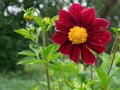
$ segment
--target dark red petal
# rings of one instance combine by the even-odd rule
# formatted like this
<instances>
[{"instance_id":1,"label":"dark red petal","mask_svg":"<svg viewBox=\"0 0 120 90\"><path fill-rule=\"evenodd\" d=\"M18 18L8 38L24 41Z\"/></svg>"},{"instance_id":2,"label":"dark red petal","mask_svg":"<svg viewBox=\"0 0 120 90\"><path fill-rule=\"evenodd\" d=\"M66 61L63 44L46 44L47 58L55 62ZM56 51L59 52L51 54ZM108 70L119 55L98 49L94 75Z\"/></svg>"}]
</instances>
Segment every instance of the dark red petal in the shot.
<instances>
[{"instance_id":1,"label":"dark red petal","mask_svg":"<svg viewBox=\"0 0 120 90\"><path fill-rule=\"evenodd\" d=\"M69 29L63 25L57 20L56 22L55 20L55 25L57 30L63 33L68 33L69 31Z\"/></svg>"},{"instance_id":2,"label":"dark red petal","mask_svg":"<svg viewBox=\"0 0 120 90\"><path fill-rule=\"evenodd\" d=\"M87 42L87 46L91 49L97 52L97 53L101 53L105 51L106 50L104 46L101 46L91 42Z\"/></svg>"},{"instance_id":3,"label":"dark red petal","mask_svg":"<svg viewBox=\"0 0 120 90\"><path fill-rule=\"evenodd\" d=\"M72 4L72 5L69 10L70 14L74 17L75 20L77 25L81 24L80 23L80 16L81 12L83 9L83 8L79 3L76 3Z\"/></svg>"},{"instance_id":4,"label":"dark red petal","mask_svg":"<svg viewBox=\"0 0 120 90\"><path fill-rule=\"evenodd\" d=\"M60 52L67 55L68 54L69 54L72 48L72 44L69 40L65 40L67 41L64 41L63 45L62 43L59 49Z\"/></svg>"},{"instance_id":5,"label":"dark red petal","mask_svg":"<svg viewBox=\"0 0 120 90\"><path fill-rule=\"evenodd\" d=\"M102 18L96 18L93 24L93 25L89 30L89 31L94 32L101 30L103 30L109 27L110 23L109 21Z\"/></svg>"},{"instance_id":6,"label":"dark red petal","mask_svg":"<svg viewBox=\"0 0 120 90\"><path fill-rule=\"evenodd\" d=\"M104 30L94 33L89 34L88 41L90 41L99 45L105 45L111 40L111 36L110 32L106 30Z\"/></svg>"},{"instance_id":7,"label":"dark red petal","mask_svg":"<svg viewBox=\"0 0 120 90\"><path fill-rule=\"evenodd\" d=\"M94 8L86 8L88 9L84 9L81 13L81 25L85 26L92 25L96 17L96 13Z\"/></svg>"},{"instance_id":8,"label":"dark red petal","mask_svg":"<svg viewBox=\"0 0 120 90\"><path fill-rule=\"evenodd\" d=\"M83 61L87 64L94 64L96 60L95 56L94 56L86 45L82 44L81 47L81 56Z\"/></svg>"},{"instance_id":9,"label":"dark red petal","mask_svg":"<svg viewBox=\"0 0 120 90\"><path fill-rule=\"evenodd\" d=\"M59 12L59 16L60 22L68 28L72 28L75 24L75 22L73 18L70 14L69 12L68 14L68 12L64 10L60 10Z\"/></svg>"},{"instance_id":10,"label":"dark red petal","mask_svg":"<svg viewBox=\"0 0 120 90\"><path fill-rule=\"evenodd\" d=\"M64 34L59 32L55 32L52 37L52 39L55 43L60 44L61 44L68 38L67 34Z\"/></svg>"},{"instance_id":11,"label":"dark red petal","mask_svg":"<svg viewBox=\"0 0 120 90\"><path fill-rule=\"evenodd\" d=\"M76 63L80 62L79 61L80 51L80 46L75 44L76 45L73 45L72 49L69 55L70 59Z\"/></svg>"}]
</instances>

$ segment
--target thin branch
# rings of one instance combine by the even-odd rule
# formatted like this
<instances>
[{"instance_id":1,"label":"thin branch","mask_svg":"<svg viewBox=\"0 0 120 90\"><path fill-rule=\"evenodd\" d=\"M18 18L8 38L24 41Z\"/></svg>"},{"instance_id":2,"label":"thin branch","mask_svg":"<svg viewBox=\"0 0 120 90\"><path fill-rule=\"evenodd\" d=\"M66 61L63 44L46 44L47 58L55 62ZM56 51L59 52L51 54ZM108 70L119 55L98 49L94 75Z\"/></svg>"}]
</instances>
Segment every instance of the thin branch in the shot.
<instances>
[{"instance_id":1,"label":"thin branch","mask_svg":"<svg viewBox=\"0 0 120 90\"><path fill-rule=\"evenodd\" d=\"M91 72L91 80L93 80L93 76L92 65L90 66ZM93 85L91 85L92 90L94 90Z\"/></svg>"},{"instance_id":2,"label":"thin branch","mask_svg":"<svg viewBox=\"0 0 120 90\"><path fill-rule=\"evenodd\" d=\"M46 72L47 82L48 86L48 90L50 90L50 83L49 70L49 65L48 67L49 63L45 63L47 64L44 64ZM46 47L48 46L48 37L46 29L45 31L44 29L42 34L44 35L42 36L43 42L43 46Z\"/></svg>"},{"instance_id":3,"label":"thin branch","mask_svg":"<svg viewBox=\"0 0 120 90\"><path fill-rule=\"evenodd\" d=\"M110 74L110 72L112 68L115 57L117 49L117 45L119 42L119 35L115 40L113 46L111 50L111 54L110 55L114 54L113 55L111 61L110 67L108 71L108 77Z\"/></svg>"}]
</instances>

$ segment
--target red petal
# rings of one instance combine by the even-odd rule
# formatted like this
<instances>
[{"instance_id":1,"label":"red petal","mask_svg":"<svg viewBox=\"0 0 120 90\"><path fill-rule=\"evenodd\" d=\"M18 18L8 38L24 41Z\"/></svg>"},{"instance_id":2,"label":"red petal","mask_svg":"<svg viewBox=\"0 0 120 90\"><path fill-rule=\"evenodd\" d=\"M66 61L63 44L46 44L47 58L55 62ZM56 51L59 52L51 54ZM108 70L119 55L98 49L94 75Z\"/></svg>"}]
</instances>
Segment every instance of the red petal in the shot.
<instances>
[{"instance_id":1,"label":"red petal","mask_svg":"<svg viewBox=\"0 0 120 90\"><path fill-rule=\"evenodd\" d=\"M91 42L87 42L87 46L91 49L97 52L97 53L101 53L105 51L105 47L103 46L101 46Z\"/></svg>"},{"instance_id":2,"label":"red petal","mask_svg":"<svg viewBox=\"0 0 120 90\"><path fill-rule=\"evenodd\" d=\"M92 25L96 17L96 13L94 8L86 8L88 9L84 9L81 13L81 23L83 26Z\"/></svg>"},{"instance_id":3,"label":"red petal","mask_svg":"<svg viewBox=\"0 0 120 90\"><path fill-rule=\"evenodd\" d=\"M93 24L93 25L90 29L91 32L94 32L105 29L109 27L110 23L109 21L102 18L96 18L96 19Z\"/></svg>"},{"instance_id":4,"label":"red petal","mask_svg":"<svg viewBox=\"0 0 120 90\"><path fill-rule=\"evenodd\" d=\"M105 30L103 31L101 31L94 33L89 34L88 41L90 41L99 45L106 45L111 39L111 35L109 31Z\"/></svg>"},{"instance_id":5,"label":"red petal","mask_svg":"<svg viewBox=\"0 0 120 90\"><path fill-rule=\"evenodd\" d=\"M70 14L73 16L76 21L77 25L81 24L80 23L80 16L81 12L83 9L83 8L79 3L76 3L72 4L72 5L69 10Z\"/></svg>"},{"instance_id":6,"label":"red petal","mask_svg":"<svg viewBox=\"0 0 120 90\"><path fill-rule=\"evenodd\" d=\"M72 48L72 43L68 40L67 40L62 44L61 45L59 49L61 53L65 54L69 54Z\"/></svg>"},{"instance_id":7,"label":"red petal","mask_svg":"<svg viewBox=\"0 0 120 90\"><path fill-rule=\"evenodd\" d=\"M83 61L87 64L94 64L96 60L95 56L93 55L86 45L82 44L81 47L81 56Z\"/></svg>"},{"instance_id":8,"label":"red petal","mask_svg":"<svg viewBox=\"0 0 120 90\"><path fill-rule=\"evenodd\" d=\"M69 55L70 59L76 63L80 62L79 61L80 51L80 46L75 44L76 45L73 45L72 49Z\"/></svg>"},{"instance_id":9,"label":"red petal","mask_svg":"<svg viewBox=\"0 0 120 90\"><path fill-rule=\"evenodd\" d=\"M68 12L64 10L60 10L59 12L59 16L60 22L64 25L69 28L72 28L75 24L75 22L73 18Z\"/></svg>"},{"instance_id":10,"label":"red petal","mask_svg":"<svg viewBox=\"0 0 120 90\"><path fill-rule=\"evenodd\" d=\"M55 43L60 44L61 44L68 38L67 34L59 33L61 32L57 32L53 34L52 39Z\"/></svg>"},{"instance_id":11,"label":"red petal","mask_svg":"<svg viewBox=\"0 0 120 90\"><path fill-rule=\"evenodd\" d=\"M57 30L63 33L68 33L69 31L69 29L63 25L58 21L55 21L55 25Z\"/></svg>"}]
</instances>

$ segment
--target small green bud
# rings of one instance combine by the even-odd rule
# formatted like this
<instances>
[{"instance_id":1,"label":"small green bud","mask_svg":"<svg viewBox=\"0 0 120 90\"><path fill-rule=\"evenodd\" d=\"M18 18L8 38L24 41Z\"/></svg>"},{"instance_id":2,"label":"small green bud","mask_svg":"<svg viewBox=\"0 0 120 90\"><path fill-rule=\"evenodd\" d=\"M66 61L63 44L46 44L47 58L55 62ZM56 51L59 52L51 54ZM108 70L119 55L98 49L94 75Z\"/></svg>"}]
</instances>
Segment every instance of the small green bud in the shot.
<instances>
[{"instance_id":1,"label":"small green bud","mask_svg":"<svg viewBox=\"0 0 120 90\"><path fill-rule=\"evenodd\" d=\"M31 21L32 19L32 18L28 13L24 13L23 18L28 21Z\"/></svg>"},{"instance_id":2,"label":"small green bud","mask_svg":"<svg viewBox=\"0 0 120 90\"><path fill-rule=\"evenodd\" d=\"M47 25L50 23L50 18L49 17L45 17L44 19L43 17L43 22L46 26Z\"/></svg>"},{"instance_id":3,"label":"small green bud","mask_svg":"<svg viewBox=\"0 0 120 90\"><path fill-rule=\"evenodd\" d=\"M49 74L50 77L54 76L53 75L53 71L50 71Z\"/></svg>"},{"instance_id":4,"label":"small green bud","mask_svg":"<svg viewBox=\"0 0 120 90\"><path fill-rule=\"evenodd\" d=\"M36 30L35 29L34 25L33 27L32 25L29 29L32 31Z\"/></svg>"},{"instance_id":5,"label":"small green bud","mask_svg":"<svg viewBox=\"0 0 120 90\"><path fill-rule=\"evenodd\" d=\"M58 79L58 81L60 84L63 80L62 79Z\"/></svg>"}]
</instances>

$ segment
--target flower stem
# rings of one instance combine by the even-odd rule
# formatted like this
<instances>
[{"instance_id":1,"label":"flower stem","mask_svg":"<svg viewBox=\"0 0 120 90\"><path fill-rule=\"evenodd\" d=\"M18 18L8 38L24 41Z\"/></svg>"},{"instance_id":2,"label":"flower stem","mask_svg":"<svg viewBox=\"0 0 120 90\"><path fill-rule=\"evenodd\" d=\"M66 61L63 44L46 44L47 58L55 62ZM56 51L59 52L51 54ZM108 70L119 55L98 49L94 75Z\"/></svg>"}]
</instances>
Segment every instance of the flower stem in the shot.
<instances>
[{"instance_id":1,"label":"flower stem","mask_svg":"<svg viewBox=\"0 0 120 90\"><path fill-rule=\"evenodd\" d=\"M86 71L86 63L84 63L84 71Z\"/></svg>"},{"instance_id":2,"label":"flower stem","mask_svg":"<svg viewBox=\"0 0 120 90\"><path fill-rule=\"evenodd\" d=\"M46 74L47 78L48 90L50 90L50 81L49 72L48 63L46 64L45 65Z\"/></svg>"},{"instance_id":3,"label":"flower stem","mask_svg":"<svg viewBox=\"0 0 120 90\"><path fill-rule=\"evenodd\" d=\"M93 80L93 76L92 65L90 66L91 72L91 80ZM91 85L92 90L94 90L93 85Z\"/></svg>"},{"instance_id":4,"label":"flower stem","mask_svg":"<svg viewBox=\"0 0 120 90\"><path fill-rule=\"evenodd\" d=\"M50 90L50 83L49 70L48 65L49 67L49 62L45 64L44 63L46 74L48 87L48 90ZM48 46L48 38L47 31L42 30L44 31L42 33L42 37L43 41L42 39L43 43L43 46L46 47Z\"/></svg>"},{"instance_id":5,"label":"flower stem","mask_svg":"<svg viewBox=\"0 0 120 90\"><path fill-rule=\"evenodd\" d=\"M111 51L110 56L112 56L111 61L111 63L107 74L109 77L113 64L116 53L117 49L117 45L119 41L119 37L116 37L116 38L112 47ZM112 55L112 54L113 54L114 55Z\"/></svg>"}]
</instances>

